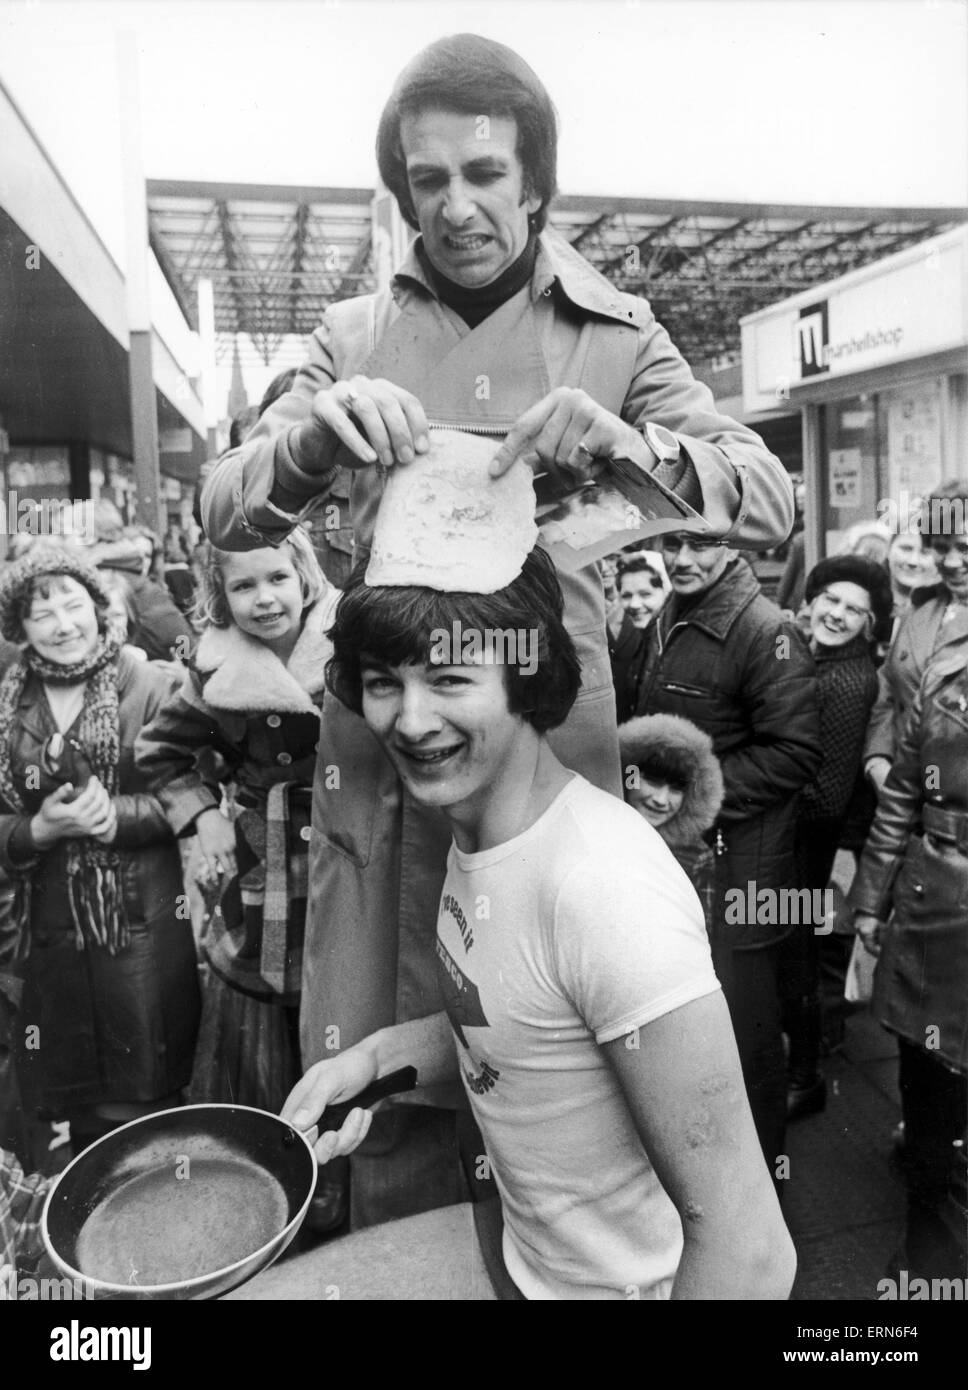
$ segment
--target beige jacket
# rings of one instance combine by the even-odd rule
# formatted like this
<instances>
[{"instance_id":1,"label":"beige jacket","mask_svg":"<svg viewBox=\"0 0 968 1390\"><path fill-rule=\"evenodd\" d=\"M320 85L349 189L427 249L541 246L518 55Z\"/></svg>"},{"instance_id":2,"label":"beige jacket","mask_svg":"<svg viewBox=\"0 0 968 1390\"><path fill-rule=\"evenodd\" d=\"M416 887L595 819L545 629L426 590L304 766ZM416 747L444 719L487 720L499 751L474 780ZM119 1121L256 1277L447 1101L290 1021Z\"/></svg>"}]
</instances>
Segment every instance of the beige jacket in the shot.
<instances>
[{"instance_id":1,"label":"beige jacket","mask_svg":"<svg viewBox=\"0 0 968 1390\"><path fill-rule=\"evenodd\" d=\"M291 391L273 404L240 447L223 459L209 477L201 503L206 532L218 546L245 550L281 540L300 516L326 500L318 476L299 470L289 447L289 433L308 415L315 392L356 374L386 378L417 395L432 422L495 434L495 445L522 413L555 387L579 387L632 426L652 420L675 431L701 485L704 516L743 547L768 549L786 537L793 524L793 490L784 469L752 431L717 413L709 390L697 381L644 300L620 293L556 235L542 234L532 282L472 330L434 296L413 249L387 293L334 304L326 313ZM433 1013L439 1006L432 941L449 837L445 824L403 798L394 774L361 720L330 700L324 710L313 816L314 858L303 984L303 1048L307 1065L325 1054L333 1025L344 1047L385 1024ZM591 567L562 579L566 621L583 663L582 691L569 719L549 740L563 763L621 796L614 700L606 642L603 592L597 569ZM354 470L350 506L357 547L368 548L380 489L376 468ZM334 470L347 459L337 446L327 464Z\"/></svg>"}]
</instances>

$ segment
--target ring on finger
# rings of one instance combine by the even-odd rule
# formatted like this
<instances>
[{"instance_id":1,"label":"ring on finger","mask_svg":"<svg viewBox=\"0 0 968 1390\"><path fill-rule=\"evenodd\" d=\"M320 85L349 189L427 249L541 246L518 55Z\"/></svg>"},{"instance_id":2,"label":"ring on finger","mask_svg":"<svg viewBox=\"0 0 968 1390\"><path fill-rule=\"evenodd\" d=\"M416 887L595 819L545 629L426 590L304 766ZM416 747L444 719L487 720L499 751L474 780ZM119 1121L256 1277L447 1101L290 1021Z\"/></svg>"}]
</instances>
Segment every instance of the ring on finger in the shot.
<instances>
[{"instance_id":1,"label":"ring on finger","mask_svg":"<svg viewBox=\"0 0 968 1390\"><path fill-rule=\"evenodd\" d=\"M593 452L584 442L580 442L577 446L577 452L586 456L589 460L593 460L595 456Z\"/></svg>"},{"instance_id":2,"label":"ring on finger","mask_svg":"<svg viewBox=\"0 0 968 1390\"><path fill-rule=\"evenodd\" d=\"M342 404L348 414L352 414L359 398L358 393L348 388L343 395Z\"/></svg>"}]
</instances>

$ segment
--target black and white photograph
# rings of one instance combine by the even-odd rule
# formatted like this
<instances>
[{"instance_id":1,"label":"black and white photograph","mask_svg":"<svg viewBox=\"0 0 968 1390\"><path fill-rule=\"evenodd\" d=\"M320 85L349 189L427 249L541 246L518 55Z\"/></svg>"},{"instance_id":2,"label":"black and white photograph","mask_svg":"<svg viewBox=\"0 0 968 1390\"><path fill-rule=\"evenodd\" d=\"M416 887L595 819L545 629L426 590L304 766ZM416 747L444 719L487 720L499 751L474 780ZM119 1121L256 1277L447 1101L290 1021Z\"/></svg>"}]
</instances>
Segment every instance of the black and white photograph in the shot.
<instances>
[{"instance_id":1,"label":"black and white photograph","mask_svg":"<svg viewBox=\"0 0 968 1390\"><path fill-rule=\"evenodd\" d=\"M50 1332L21 1339L37 1363L121 1361L137 1371L177 1364L181 1302L259 1303L291 1329L341 1326L340 1302L693 1301L763 1305L758 1365L928 1363L968 1286L968 4L945 0L0 0L0 1300L48 1306ZM16 1364L17 1311L5 1319L0 1368ZM688 1326L656 1310L649 1335Z\"/></svg>"}]
</instances>

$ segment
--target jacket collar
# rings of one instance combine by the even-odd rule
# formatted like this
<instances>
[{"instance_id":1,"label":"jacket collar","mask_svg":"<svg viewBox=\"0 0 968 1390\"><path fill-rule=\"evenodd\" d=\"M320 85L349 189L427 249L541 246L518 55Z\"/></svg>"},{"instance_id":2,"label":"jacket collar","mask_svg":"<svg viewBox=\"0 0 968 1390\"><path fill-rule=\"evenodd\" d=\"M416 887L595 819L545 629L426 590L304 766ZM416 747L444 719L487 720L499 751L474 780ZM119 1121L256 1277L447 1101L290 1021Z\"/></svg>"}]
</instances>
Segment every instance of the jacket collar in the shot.
<instances>
[{"instance_id":1,"label":"jacket collar","mask_svg":"<svg viewBox=\"0 0 968 1390\"><path fill-rule=\"evenodd\" d=\"M911 592L910 600L911 608L918 608L934 600L941 600L944 605L951 601L950 592L944 582L939 580L933 584L915 587Z\"/></svg>"},{"instance_id":2,"label":"jacket collar","mask_svg":"<svg viewBox=\"0 0 968 1390\"><path fill-rule=\"evenodd\" d=\"M332 653L332 645L325 633L331 622L340 591L330 586L308 612L299 639L286 665L269 647L233 626L226 628L207 627L199 641L193 663L202 681L202 696L215 709L243 713L266 710L287 713L316 713L325 688L325 666Z\"/></svg>"},{"instance_id":3,"label":"jacket collar","mask_svg":"<svg viewBox=\"0 0 968 1390\"><path fill-rule=\"evenodd\" d=\"M654 319L647 301L619 291L557 232L547 229L538 236L538 246L531 286L531 299L536 302L543 294L550 293L555 285L570 303L582 310L616 320L626 326L646 329ZM430 296L436 297L420 262L416 247L423 240L419 236L411 245L404 260L392 280L394 297L415 283Z\"/></svg>"},{"instance_id":4,"label":"jacket collar","mask_svg":"<svg viewBox=\"0 0 968 1390\"><path fill-rule=\"evenodd\" d=\"M705 594L684 614L676 615L674 598L663 610L659 620L665 619L664 630L668 632L679 624L688 624L699 628L718 640L725 640L738 617L760 593L758 581L748 563L740 557L729 564L721 576Z\"/></svg>"}]
</instances>

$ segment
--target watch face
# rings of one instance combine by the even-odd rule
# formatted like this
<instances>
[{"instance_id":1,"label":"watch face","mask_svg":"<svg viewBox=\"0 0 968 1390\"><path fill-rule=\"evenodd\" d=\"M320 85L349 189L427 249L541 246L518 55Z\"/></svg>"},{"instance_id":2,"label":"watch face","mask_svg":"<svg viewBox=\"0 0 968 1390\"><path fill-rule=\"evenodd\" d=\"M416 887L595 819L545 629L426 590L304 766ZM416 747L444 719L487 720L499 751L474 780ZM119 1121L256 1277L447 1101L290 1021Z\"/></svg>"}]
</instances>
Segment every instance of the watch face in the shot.
<instances>
[{"instance_id":1,"label":"watch face","mask_svg":"<svg viewBox=\"0 0 968 1390\"><path fill-rule=\"evenodd\" d=\"M680 448L678 440L674 434L665 427L649 422L646 427L646 440L661 459L670 460L678 458L680 453Z\"/></svg>"}]
</instances>

